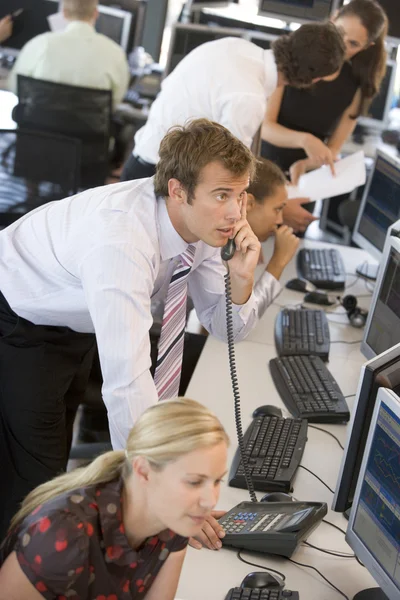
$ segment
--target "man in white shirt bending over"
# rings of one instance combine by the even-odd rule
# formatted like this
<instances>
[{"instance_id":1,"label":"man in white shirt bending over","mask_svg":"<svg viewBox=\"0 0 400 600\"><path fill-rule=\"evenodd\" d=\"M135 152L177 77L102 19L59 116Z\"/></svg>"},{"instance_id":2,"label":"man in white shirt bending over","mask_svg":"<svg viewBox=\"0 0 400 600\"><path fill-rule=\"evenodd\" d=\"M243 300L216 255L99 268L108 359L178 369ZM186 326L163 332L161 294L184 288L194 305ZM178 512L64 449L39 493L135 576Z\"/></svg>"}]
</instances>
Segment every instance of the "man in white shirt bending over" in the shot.
<instances>
[{"instance_id":1,"label":"man in white shirt bending over","mask_svg":"<svg viewBox=\"0 0 400 600\"><path fill-rule=\"evenodd\" d=\"M257 321L257 302L251 293L261 245L246 221L246 190L255 169L255 159L249 150L225 128L202 118L174 129L165 136L160 147L160 159L155 177L91 189L73 197L47 204L29 213L0 233L0 458L3 488L8 492L0 495L0 539L19 503L29 491L65 468L68 456L71 432L69 416L81 401L89 373L96 339L104 382L102 392L107 409L113 448L123 448L130 429L138 415L161 397L156 368L155 381L151 377L149 330L152 324L151 302L166 296L183 253L192 252L194 262L188 274L188 288L200 321L209 332L221 339L226 339L226 320L224 285L225 268L220 258L220 248L235 236L236 253L230 262L232 289L234 336L241 340ZM168 346L174 359L172 375L179 375L175 339L172 335Z\"/></svg>"},{"instance_id":2,"label":"man in white shirt bending over","mask_svg":"<svg viewBox=\"0 0 400 600\"><path fill-rule=\"evenodd\" d=\"M225 126L245 144L249 147L263 122L268 98L278 86L287 84L298 87L307 86L322 79L327 80L335 77L343 64L345 49L343 39L337 28L331 23L304 24L290 35L282 35L272 43L271 49L265 50L244 39L229 37L202 44L184 57L162 84L161 91L151 107L147 123L135 134L135 147L124 168L121 179L125 180L151 176L158 161L158 150L161 139L172 125L184 123L188 118L206 117ZM303 212L310 215L296 199L288 203L295 212Z\"/></svg>"},{"instance_id":3,"label":"man in white shirt bending over","mask_svg":"<svg viewBox=\"0 0 400 600\"><path fill-rule=\"evenodd\" d=\"M122 100L129 84L129 68L126 56L121 47L112 40L102 34L96 32L94 26L98 15L97 6L98 0L63 0L63 12L65 17L69 22L65 30L61 32L48 32L35 37L23 47L9 76L8 86L11 91L17 93L17 74L58 83L91 88L111 90L114 108Z\"/></svg>"}]
</instances>

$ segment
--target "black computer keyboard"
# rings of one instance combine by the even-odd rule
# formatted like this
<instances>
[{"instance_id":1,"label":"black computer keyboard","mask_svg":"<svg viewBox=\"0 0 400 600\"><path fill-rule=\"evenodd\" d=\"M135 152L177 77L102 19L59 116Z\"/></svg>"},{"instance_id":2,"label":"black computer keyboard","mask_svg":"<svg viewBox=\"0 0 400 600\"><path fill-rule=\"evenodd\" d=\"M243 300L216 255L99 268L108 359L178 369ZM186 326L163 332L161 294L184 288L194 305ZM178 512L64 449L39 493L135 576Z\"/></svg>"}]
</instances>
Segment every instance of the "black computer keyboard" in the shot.
<instances>
[{"instance_id":1,"label":"black computer keyboard","mask_svg":"<svg viewBox=\"0 0 400 600\"><path fill-rule=\"evenodd\" d=\"M310 422L321 423L337 423L348 422L350 415L346 401L336 381L318 356L289 356L270 360L269 364L272 377L276 387L287 408L293 416L306 419Z\"/></svg>"},{"instance_id":2,"label":"black computer keyboard","mask_svg":"<svg viewBox=\"0 0 400 600\"><path fill-rule=\"evenodd\" d=\"M313 355L320 356L324 361L328 360L330 345L329 323L326 315L323 310L301 309L290 309L284 308L278 315L275 322L275 342L277 351L279 356L304 355Z\"/></svg>"},{"instance_id":3,"label":"black computer keyboard","mask_svg":"<svg viewBox=\"0 0 400 600\"><path fill-rule=\"evenodd\" d=\"M293 479L302 458L307 438L307 420L286 418L268 415L254 418L244 436L245 453L248 458L249 467L253 483L256 490L265 491L291 491ZM233 459L229 475L229 486L247 489L244 474L244 469L241 459L239 447Z\"/></svg>"},{"instance_id":4,"label":"black computer keyboard","mask_svg":"<svg viewBox=\"0 0 400 600\"><path fill-rule=\"evenodd\" d=\"M299 251L297 255L297 275L311 282L319 288L333 290L343 290L345 286L346 277L344 264L340 253L335 249L312 249L304 248Z\"/></svg>"},{"instance_id":5,"label":"black computer keyboard","mask_svg":"<svg viewBox=\"0 0 400 600\"><path fill-rule=\"evenodd\" d=\"M300 593L288 590L272 590L264 588L242 588L236 587L229 590L225 600L299 600L299 594Z\"/></svg>"}]
</instances>

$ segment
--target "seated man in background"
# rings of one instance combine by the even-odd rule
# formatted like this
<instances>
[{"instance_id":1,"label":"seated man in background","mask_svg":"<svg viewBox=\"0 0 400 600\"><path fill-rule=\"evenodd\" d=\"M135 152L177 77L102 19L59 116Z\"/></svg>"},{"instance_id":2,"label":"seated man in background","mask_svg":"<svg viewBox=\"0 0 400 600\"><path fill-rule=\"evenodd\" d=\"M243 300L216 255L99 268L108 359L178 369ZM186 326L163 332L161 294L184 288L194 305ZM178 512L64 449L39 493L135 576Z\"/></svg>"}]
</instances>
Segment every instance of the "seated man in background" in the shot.
<instances>
[{"instance_id":1,"label":"seated man in background","mask_svg":"<svg viewBox=\"0 0 400 600\"><path fill-rule=\"evenodd\" d=\"M9 77L8 86L11 91L17 94L17 75L23 75L52 82L84 87L100 89L108 89L112 91L113 103L114 108L121 101L125 94L129 84L129 68L124 51L115 42L103 35L96 32L94 26L98 15L97 6L98 0L64 0L63 5L64 16L69 22L65 30L61 32L50 32L37 36L28 42L22 49Z\"/></svg>"}]
</instances>

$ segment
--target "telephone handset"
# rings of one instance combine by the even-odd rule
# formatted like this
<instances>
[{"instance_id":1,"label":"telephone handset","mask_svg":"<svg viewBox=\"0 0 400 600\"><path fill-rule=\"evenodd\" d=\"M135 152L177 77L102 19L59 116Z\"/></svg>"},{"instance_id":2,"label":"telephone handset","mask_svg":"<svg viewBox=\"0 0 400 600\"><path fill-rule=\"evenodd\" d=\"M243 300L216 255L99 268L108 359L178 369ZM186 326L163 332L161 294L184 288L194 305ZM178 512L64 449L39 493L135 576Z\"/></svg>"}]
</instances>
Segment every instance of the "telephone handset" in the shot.
<instances>
[{"instance_id":1,"label":"telephone handset","mask_svg":"<svg viewBox=\"0 0 400 600\"><path fill-rule=\"evenodd\" d=\"M225 246L221 249L221 254L222 260L227 261L231 260L235 253L236 249L235 242L234 238L232 239L228 239L228 241Z\"/></svg>"},{"instance_id":2,"label":"telephone handset","mask_svg":"<svg viewBox=\"0 0 400 600\"><path fill-rule=\"evenodd\" d=\"M327 505L323 503L301 502L277 503L270 503L266 504L258 502L255 492L250 470L244 442L242 429L239 388L235 360L234 335L232 308L230 273L228 264L227 271L224 277L225 283L227 335L229 354L229 362L234 400L235 421L239 448L244 470L244 475L251 500L251 502L243 502L230 510L219 520L227 532L222 541L223 545L233 547L287 556L291 555L301 541L307 537L327 513ZM234 239L229 239L227 243L221 250L222 260L229 261L233 256L236 250Z\"/></svg>"}]
</instances>

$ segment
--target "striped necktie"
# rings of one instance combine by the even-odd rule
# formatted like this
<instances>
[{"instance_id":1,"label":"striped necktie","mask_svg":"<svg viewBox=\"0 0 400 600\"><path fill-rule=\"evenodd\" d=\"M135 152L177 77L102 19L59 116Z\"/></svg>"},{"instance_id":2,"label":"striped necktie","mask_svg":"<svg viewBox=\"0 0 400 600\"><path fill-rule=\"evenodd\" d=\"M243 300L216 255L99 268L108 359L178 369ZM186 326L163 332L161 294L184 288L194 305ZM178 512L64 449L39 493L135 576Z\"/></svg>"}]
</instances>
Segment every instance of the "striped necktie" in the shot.
<instances>
[{"instance_id":1,"label":"striped necktie","mask_svg":"<svg viewBox=\"0 0 400 600\"><path fill-rule=\"evenodd\" d=\"M169 399L177 396L180 382L186 319L187 279L192 268L196 247L190 244L184 253L179 256L179 262L173 272L168 289L164 310L161 332L158 347L158 353L154 378L159 400Z\"/></svg>"}]
</instances>

